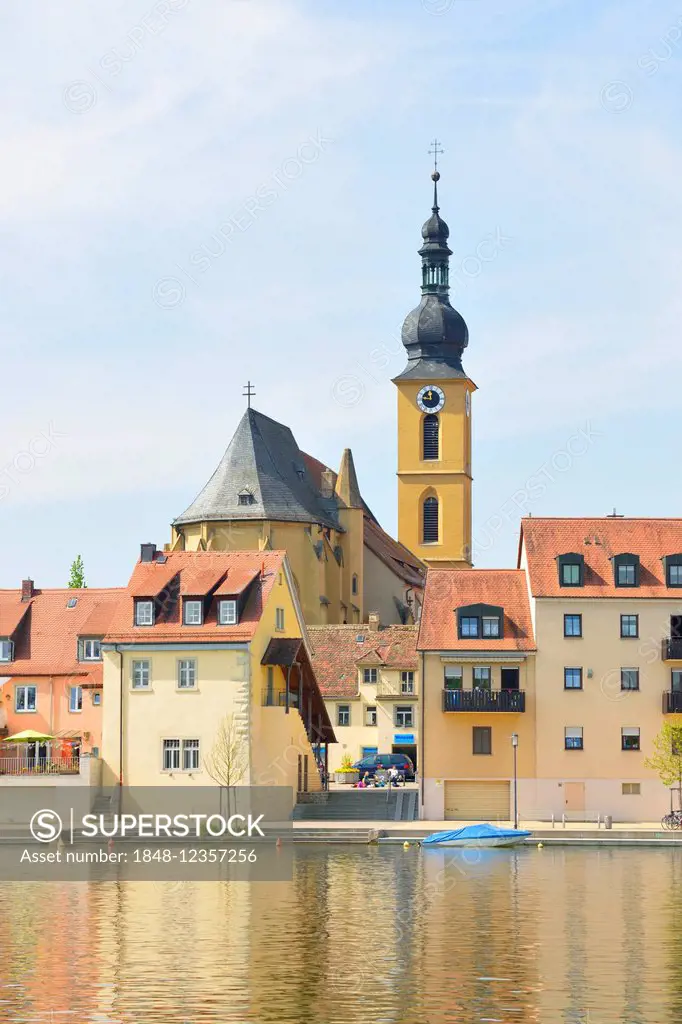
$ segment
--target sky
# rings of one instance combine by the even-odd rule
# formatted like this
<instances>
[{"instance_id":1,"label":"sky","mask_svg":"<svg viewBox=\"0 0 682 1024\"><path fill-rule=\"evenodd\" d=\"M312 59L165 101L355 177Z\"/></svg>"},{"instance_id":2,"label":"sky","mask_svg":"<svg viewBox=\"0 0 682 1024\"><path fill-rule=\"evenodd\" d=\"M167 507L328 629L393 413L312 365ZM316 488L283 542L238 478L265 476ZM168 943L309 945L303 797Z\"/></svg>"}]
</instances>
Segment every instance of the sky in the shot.
<instances>
[{"instance_id":1,"label":"sky","mask_svg":"<svg viewBox=\"0 0 682 1024\"><path fill-rule=\"evenodd\" d=\"M391 380L405 365L399 326L419 300L419 232L431 206L431 139L442 142L440 208L450 227L452 300L471 332L463 366L479 388L473 400L474 558L479 566L513 566L520 515L682 515L678 417L681 386L682 150L682 7L668 0L174 0L117 0L103 6L77 0L58 8L26 0L7 11L0 43L0 81L6 101L0 109L0 273L3 287L0 461L1 587L15 587L29 574L39 586L65 586L73 557L82 554L90 587L126 582L144 541L168 542L171 520L188 506L216 467L245 407L243 384L254 381L256 409L291 426L300 447L336 469L344 447L352 447L363 496L387 530L396 528L396 392Z\"/></svg>"}]
</instances>

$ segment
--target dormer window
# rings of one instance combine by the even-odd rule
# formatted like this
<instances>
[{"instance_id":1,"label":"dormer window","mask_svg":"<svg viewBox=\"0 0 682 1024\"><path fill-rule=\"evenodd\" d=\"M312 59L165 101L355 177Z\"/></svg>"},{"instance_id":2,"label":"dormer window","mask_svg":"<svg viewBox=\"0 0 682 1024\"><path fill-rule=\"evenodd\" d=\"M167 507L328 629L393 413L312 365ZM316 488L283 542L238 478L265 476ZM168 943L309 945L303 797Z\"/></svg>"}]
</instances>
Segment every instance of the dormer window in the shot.
<instances>
[{"instance_id":1,"label":"dormer window","mask_svg":"<svg viewBox=\"0 0 682 1024\"><path fill-rule=\"evenodd\" d=\"M140 626L152 626L154 623L154 604L153 600L145 599L135 601L135 625Z\"/></svg>"},{"instance_id":2,"label":"dormer window","mask_svg":"<svg viewBox=\"0 0 682 1024\"><path fill-rule=\"evenodd\" d=\"M666 585L669 587L682 587L682 554L668 555L662 560L664 561L666 577Z\"/></svg>"},{"instance_id":3,"label":"dormer window","mask_svg":"<svg viewBox=\"0 0 682 1024\"><path fill-rule=\"evenodd\" d=\"M238 502L240 506L247 506L253 504L255 500L253 493L249 489L245 488L239 492L238 497Z\"/></svg>"},{"instance_id":4,"label":"dormer window","mask_svg":"<svg viewBox=\"0 0 682 1024\"><path fill-rule=\"evenodd\" d=\"M189 600L185 599L183 606L183 618L184 624L194 626L203 624L203 609L201 601L195 599Z\"/></svg>"},{"instance_id":5,"label":"dormer window","mask_svg":"<svg viewBox=\"0 0 682 1024\"><path fill-rule=\"evenodd\" d=\"M84 639L82 642L82 660L87 661L102 661L101 640L97 639Z\"/></svg>"},{"instance_id":6,"label":"dormer window","mask_svg":"<svg viewBox=\"0 0 682 1024\"><path fill-rule=\"evenodd\" d=\"M584 585L584 556L577 553L567 553L558 556L557 560L559 576L559 583L561 587L580 587Z\"/></svg>"},{"instance_id":7,"label":"dormer window","mask_svg":"<svg viewBox=\"0 0 682 1024\"><path fill-rule=\"evenodd\" d=\"M640 568L639 559L637 555L627 553L614 556L613 560L614 574L614 582L617 587L635 587L639 586L639 572Z\"/></svg>"},{"instance_id":8,"label":"dormer window","mask_svg":"<svg viewBox=\"0 0 682 1024\"><path fill-rule=\"evenodd\" d=\"M229 625L236 624L238 620L237 613L237 601L233 599L228 600L220 600L218 608L218 621L220 625Z\"/></svg>"},{"instance_id":9,"label":"dormer window","mask_svg":"<svg viewBox=\"0 0 682 1024\"><path fill-rule=\"evenodd\" d=\"M0 640L0 662L11 662L14 658L14 642L8 639Z\"/></svg>"},{"instance_id":10,"label":"dormer window","mask_svg":"<svg viewBox=\"0 0 682 1024\"><path fill-rule=\"evenodd\" d=\"M490 637L499 638L500 634L500 621L499 617L493 616L486 616L482 618L483 632L483 637Z\"/></svg>"},{"instance_id":11,"label":"dormer window","mask_svg":"<svg viewBox=\"0 0 682 1024\"><path fill-rule=\"evenodd\" d=\"M503 629L504 611L502 607L482 604L461 607L457 610L458 630L458 639L475 639L479 638L492 639L499 639L503 637Z\"/></svg>"}]
</instances>

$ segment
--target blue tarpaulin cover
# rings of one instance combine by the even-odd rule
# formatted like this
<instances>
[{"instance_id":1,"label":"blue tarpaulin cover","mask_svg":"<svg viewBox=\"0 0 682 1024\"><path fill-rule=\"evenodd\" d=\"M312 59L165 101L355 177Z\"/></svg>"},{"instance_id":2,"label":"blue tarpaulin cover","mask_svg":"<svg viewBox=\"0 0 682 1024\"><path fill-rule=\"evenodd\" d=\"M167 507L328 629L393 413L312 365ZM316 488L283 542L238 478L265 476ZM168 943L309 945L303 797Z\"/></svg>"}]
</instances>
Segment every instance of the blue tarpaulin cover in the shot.
<instances>
[{"instance_id":1,"label":"blue tarpaulin cover","mask_svg":"<svg viewBox=\"0 0 682 1024\"><path fill-rule=\"evenodd\" d=\"M435 833L427 837L422 841L422 845L436 844L444 842L478 839L483 840L491 838L511 838L516 837L520 839L531 835L530 831L525 830L505 829L499 828L488 823L467 826L454 831L446 831Z\"/></svg>"}]
</instances>

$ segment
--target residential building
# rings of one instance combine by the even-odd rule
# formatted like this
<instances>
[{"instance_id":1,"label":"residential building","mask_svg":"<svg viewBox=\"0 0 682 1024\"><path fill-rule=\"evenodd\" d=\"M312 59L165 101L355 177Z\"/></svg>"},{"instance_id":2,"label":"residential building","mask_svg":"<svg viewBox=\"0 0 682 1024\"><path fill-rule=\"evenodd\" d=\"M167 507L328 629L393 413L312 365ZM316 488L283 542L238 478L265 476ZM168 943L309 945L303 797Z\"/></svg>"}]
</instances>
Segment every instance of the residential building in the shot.
<instances>
[{"instance_id":1,"label":"residential building","mask_svg":"<svg viewBox=\"0 0 682 1024\"><path fill-rule=\"evenodd\" d=\"M286 550L305 620L309 624L362 623L369 608L378 607L389 622L417 622L424 582L424 567L420 560L383 530L361 496L351 450L345 449L338 474L301 450L289 428L248 407L215 473L189 507L173 521L169 551Z\"/></svg>"},{"instance_id":2,"label":"residential building","mask_svg":"<svg viewBox=\"0 0 682 1024\"><path fill-rule=\"evenodd\" d=\"M416 646L417 626L382 625L378 615L370 614L368 623L361 626L309 626L313 665L337 739L329 753L329 766L332 771L340 766L345 754L354 760L376 753L402 753L410 757L419 771L418 754L420 727L420 678Z\"/></svg>"},{"instance_id":3,"label":"residential building","mask_svg":"<svg viewBox=\"0 0 682 1024\"><path fill-rule=\"evenodd\" d=\"M122 593L121 589L39 589L27 578L19 589L0 591L0 738L29 730L52 738L39 743L0 743L0 773L6 776L80 774L84 768L82 755L91 755L94 763L101 753L103 681L101 641Z\"/></svg>"},{"instance_id":4,"label":"residential building","mask_svg":"<svg viewBox=\"0 0 682 1024\"><path fill-rule=\"evenodd\" d=\"M627 518L613 515L602 518L523 518L518 561L527 578L537 644L536 781L521 783L521 804L527 817L569 816L594 819L608 814L618 821L657 820L670 808L670 794L644 762L663 723L682 712L682 520Z\"/></svg>"},{"instance_id":5,"label":"residential building","mask_svg":"<svg viewBox=\"0 0 682 1024\"><path fill-rule=\"evenodd\" d=\"M476 386L463 369L462 354L468 343L468 328L462 316L451 306L449 298L449 229L439 212L437 186L440 175L435 169L432 213L422 228L422 296L419 306L408 314L402 329L402 340L407 352L407 367L394 379L398 392L398 535L401 543L431 567L467 568L471 566L471 514L472 492L471 443L471 402Z\"/></svg>"},{"instance_id":6,"label":"residential building","mask_svg":"<svg viewBox=\"0 0 682 1024\"><path fill-rule=\"evenodd\" d=\"M220 742L220 732L226 728L240 755L233 757L232 784L290 786L294 794L321 789L317 758L335 738L312 667L305 625L287 556L281 551L202 552L193 551L161 553L151 544L145 544L103 642L105 701L103 753L106 782L138 786L204 786L216 784L209 763Z\"/></svg>"},{"instance_id":7,"label":"residential building","mask_svg":"<svg viewBox=\"0 0 682 1024\"><path fill-rule=\"evenodd\" d=\"M429 569L417 647L421 657L423 684L423 714L420 745L422 814L423 818L476 821L507 820L513 815L514 748L511 736L517 736L517 773L520 778L532 780L535 776L536 665L534 635L525 576L522 570Z\"/></svg>"}]
</instances>

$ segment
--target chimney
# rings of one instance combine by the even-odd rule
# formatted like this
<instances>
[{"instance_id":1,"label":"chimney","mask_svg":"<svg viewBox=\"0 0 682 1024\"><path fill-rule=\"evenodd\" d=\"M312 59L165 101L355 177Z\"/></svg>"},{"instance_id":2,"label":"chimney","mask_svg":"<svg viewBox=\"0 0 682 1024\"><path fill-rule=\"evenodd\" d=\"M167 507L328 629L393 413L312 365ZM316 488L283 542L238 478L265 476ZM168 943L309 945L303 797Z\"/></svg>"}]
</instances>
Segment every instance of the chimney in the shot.
<instances>
[{"instance_id":1,"label":"chimney","mask_svg":"<svg viewBox=\"0 0 682 1024\"><path fill-rule=\"evenodd\" d=\"M25 603L31 600L34 595L34 587L32 579L29 578L22 580L21 601Z\"/></svg>"},{"instance_id":2,"label":"chimney","mask_svg":"<svg viewBox=\"0 0 682 1024\"><path fill-rule=\"evenodd\" d=\"M322 471L320 489L321 497L326 500L333 498L334 494L334 476L333 471L328 468Z\"/></svg>"},{"instance_id":3,"label":"chimney","mask_svg":"<svg viewBox=\"0 0 682 1024\"><path fill-rule=\"evenodd\" d=\"M153 543L143 543L141 546L140 561L144 563L149 563L153 562L157 552L156 545Z\"/></svg>"},{"instance_id":4,"label":"chimney","mask_svg":"<svg viewBox=\"0 0 682 1024\"><path fill-rule=\"evenodd\" d=\"M368 618L368 623L370 631L379 631L381 623L380 622L380 614L377 612L370 612Z\"/></svg>"}]
</instances>

